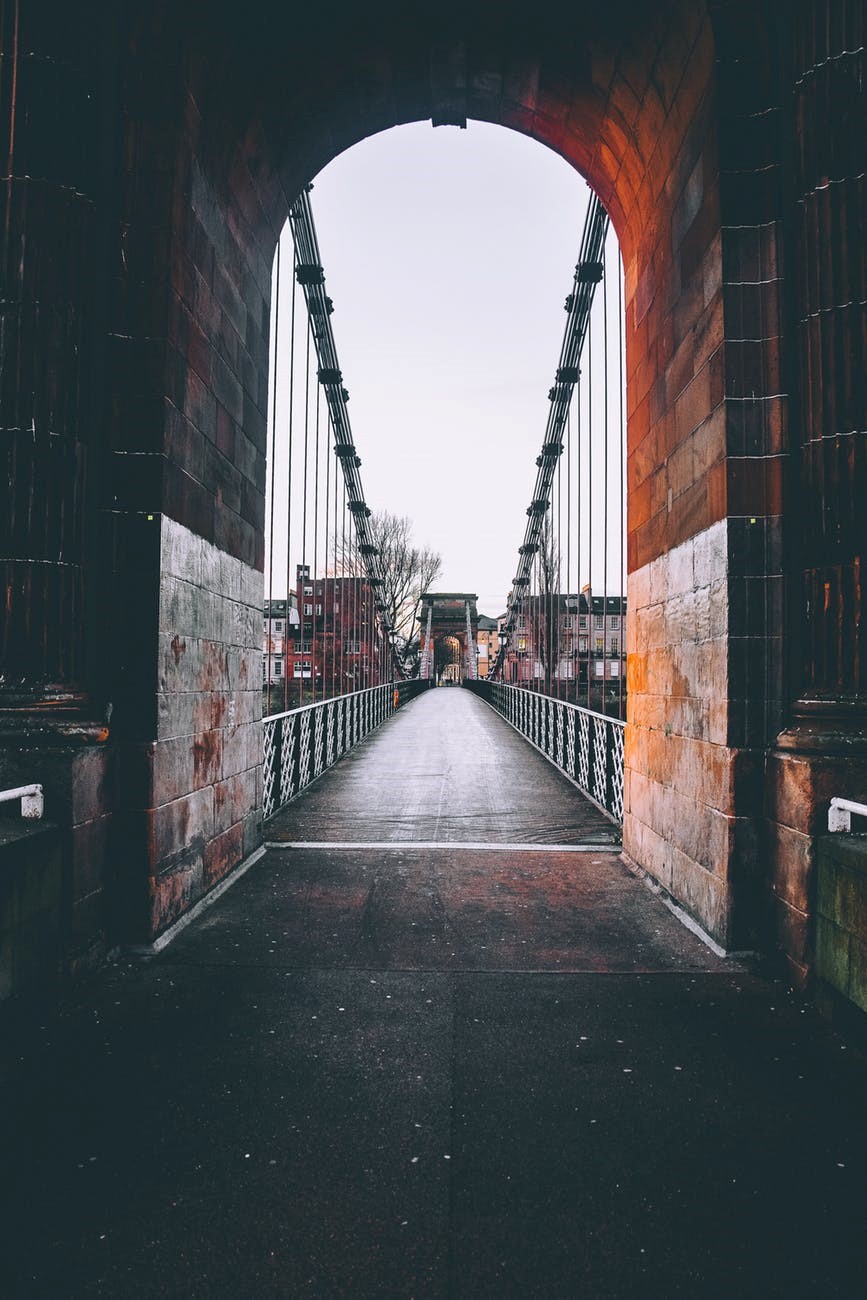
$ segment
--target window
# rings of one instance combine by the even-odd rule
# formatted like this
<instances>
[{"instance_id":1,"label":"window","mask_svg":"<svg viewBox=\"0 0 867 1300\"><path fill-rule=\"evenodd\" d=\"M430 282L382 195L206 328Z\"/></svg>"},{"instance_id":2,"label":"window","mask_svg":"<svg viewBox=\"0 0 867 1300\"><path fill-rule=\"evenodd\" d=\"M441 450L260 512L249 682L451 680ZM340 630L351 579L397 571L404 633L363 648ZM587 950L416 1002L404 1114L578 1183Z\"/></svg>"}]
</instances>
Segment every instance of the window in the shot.
<instances>
[{"instance_id":1,"label":"window","mask_svg":"<svg viewBox=\"0 0 867 1300\"><path fill-rule=\"evenodd\" d=\"M595 619L595 628L600 629L604 628L604 616L596 614Z\"/></svg>"},{"instance_id":2,"label":"window","mask_svg":"<svg viewBox=\"0 0 867 1300\"><path fill-rule=\"evenodd\" d=\"M276 620L274 626L276 632L283 632L283 620Z\"/></svg>"},{"instance_id":3,"label":"window","mask_svg":"<svg viewBox=\"0 0 867 1300\"><path fill-rule=\"evenodd\" d=\"M600 655L604 654L604 638L601 636L597 636L595 640L596 654Z\"/></svg>"},{"instance_id":4,"label":"window","mask_svg":"<svg viewBox=\"0 0 867 1300\"><path fill-rule=\"evenodd\" d=\"M588 638L585 636L579 636L579 653L587 653L588 647Z\"/></svg>"},{"instance_id":5,"label":"window","mask_svg":"<svg viewBox=\"0 0 867 1300\"><path fill-rule=\"evenodd\" d=\"M276 679L282 677L283 668L281 659L275 659L273 663L273 675Z\"/></svg>"},{"instance_id":6,"label":"window","mask_svg":"<svg viewBox=\"0 0 867 1300\"><path fill-rule=\"evenodd\" d=\"M588 619L586 615L580 615L579 618L579 628L582 630L587 629L588 623Z\"/></svg>"},{"instance_id":7,"label":"window","mask_svg":"<svg viewBox=\"0 0 867 1300\"><path fill-rule=\"evenodd\" d=\"M613 636L610 641L610 654L616 657L619 653L619 639Z\"/></svg>"},{"instance_id":8,"label":"window","mask_svg":"<svg viewBox=\"0 0 867 1300\"><path fill-rule=\"evenodd\" d=\"M305 585L302 593L306 596L313 596L313 587L310 585Z\"/></svg>"},{"instance_id":9,"label":"window","mask_svg":"<svg viewBox=\"0 0 867 1300\"><path fill-rule=\"evenodd\" d=\"M313 610L313 605L310 603L305 603L303 608L304 616L312 616Z\"/></svg>"},{"instance_id":10,"label":"window","mask_svg":"<svg viewBox=\"0 0 867 1300\"><path fill-rule=\"evenodd\" d=\"M620 620L619 616L614 615L609 617L609 626L611 630L619 630L620 624Z\"/></svg>"}]
</instances>

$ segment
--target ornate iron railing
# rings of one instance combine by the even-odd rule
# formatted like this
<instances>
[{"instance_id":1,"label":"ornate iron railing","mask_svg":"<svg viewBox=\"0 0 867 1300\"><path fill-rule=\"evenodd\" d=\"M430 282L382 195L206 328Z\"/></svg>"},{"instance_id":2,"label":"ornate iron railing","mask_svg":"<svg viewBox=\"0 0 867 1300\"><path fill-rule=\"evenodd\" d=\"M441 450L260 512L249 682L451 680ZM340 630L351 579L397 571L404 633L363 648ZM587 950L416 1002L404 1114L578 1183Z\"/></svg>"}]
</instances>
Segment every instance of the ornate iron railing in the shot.
<instances>
[{"instance_id":1,"label":"ornate iron railing","mask_svg":"<svg viewBox=\"0 0 867 1300\"><path fill-rule=\"evenodd\" d=\"M524 688L497 682L464 682L465 687L483 698L546 757L576 783L578 787L620 826L623 820L624 760L624 721Z\"/></svg>"},{"instance_id":2,"label":"ornate iron railing","mask_svg":"<svg viewBox=\"0 0 867 1300\"><path fill-rule=\"evenodd\" d=\"M429 687L428 680L417 680L388 683L321 701L263 718L263 811L266 819L274 815L409 699Z\"/></svg>"}]
</instances>

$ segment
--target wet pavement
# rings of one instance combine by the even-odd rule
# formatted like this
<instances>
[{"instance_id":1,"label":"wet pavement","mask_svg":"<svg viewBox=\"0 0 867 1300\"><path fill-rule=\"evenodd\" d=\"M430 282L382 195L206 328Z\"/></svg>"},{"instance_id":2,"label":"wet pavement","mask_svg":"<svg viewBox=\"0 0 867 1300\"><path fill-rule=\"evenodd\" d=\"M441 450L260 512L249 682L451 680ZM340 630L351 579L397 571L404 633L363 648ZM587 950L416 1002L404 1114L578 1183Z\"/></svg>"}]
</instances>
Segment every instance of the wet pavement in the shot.
<instances>
[{"instance_id":1,"label":"wet pavement","mask_svg":"<svg viewBox=\"0 0 867 1300\"><path fill-rule=\"evenodd\" d=\"M456 691L440 691L411 703L292 808L277 830L284 840L157 957L120 962L80 989L75 1001L25 1031L5 1016L1 1104L0 1294L4 1296L219 1297L849 1297L862 1293L867 1257L863 1057L789 991L713 954L680 924L593 834L609 834L604 819L482 703ZM496 784L474 790L459 737L463 717L512 771L522 791L543 790L551 833L522 841L517 818L496 839ZM439 772L435 809L401 803L422 770ZM379 794L362 803L364 756L376 767ZM360 816L353 824L338 802L348 791ZM560 838L582 824L587 837ZM374 798L387 797L381 823Z\"/></svg>"},{"instance_id":2,"label":"wet pavement","mask_svg":"<svg viewBox=\"0 0 867 1300\"><path fill-rule=\"evenodd\" d=\"M616 843L618 836L609 820L588 801L576 797L576 788L483 701L458 687L427 691L399 710L386 727L376 732L324 775L270 827L269 838L301 841L384 840L559 844Z\"/></svg>"}]
</instances>

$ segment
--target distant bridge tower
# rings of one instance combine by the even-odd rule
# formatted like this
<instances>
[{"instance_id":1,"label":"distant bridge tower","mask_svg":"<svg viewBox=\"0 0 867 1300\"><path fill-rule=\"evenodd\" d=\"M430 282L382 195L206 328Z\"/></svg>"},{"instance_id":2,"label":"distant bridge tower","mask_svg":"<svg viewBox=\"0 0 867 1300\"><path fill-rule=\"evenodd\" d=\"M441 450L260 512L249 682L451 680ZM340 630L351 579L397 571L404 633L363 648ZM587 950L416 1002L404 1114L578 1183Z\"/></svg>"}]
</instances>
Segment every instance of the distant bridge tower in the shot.
<instances>
[{"instance_id":1,"label":"distant bridge tower","mask_svg":"<svg viewBox=\"0 0 867 1300\"><path fill-rule=\"evenodd\" d=\"M432 624L432 606L429 605L426 629L422 648L419 677L423 679L431 679L434 674L434 660L431 628Z\"/></svg>"},{"instance_id":2,"label":"distant bridge tower","mask_svg":"<svg viewBox=\"0 0 867 1300\"><path fill-rule=\"evenodd\" d=\"M466 605L466 645L465 649L466 663L466 675L469 680L478 680L477 643L477 625L475 634L473 630L470 604L467 600Z\"/></svg>"},{"instance_id":3,"label":"distant bridge tower","mask_svg":"<svg viewBox=\"0 0 867 1300\"><path fill-rule=\"evenodd\" d=\"M476 650L478 627L477 594L464 592L446 592L442 593L423 593L422 598L422 619L426 621L427 632L422 652L422 676L429 653L431 662L431 675L443 680L477 679Z\"/></svg>"}]
</instances>

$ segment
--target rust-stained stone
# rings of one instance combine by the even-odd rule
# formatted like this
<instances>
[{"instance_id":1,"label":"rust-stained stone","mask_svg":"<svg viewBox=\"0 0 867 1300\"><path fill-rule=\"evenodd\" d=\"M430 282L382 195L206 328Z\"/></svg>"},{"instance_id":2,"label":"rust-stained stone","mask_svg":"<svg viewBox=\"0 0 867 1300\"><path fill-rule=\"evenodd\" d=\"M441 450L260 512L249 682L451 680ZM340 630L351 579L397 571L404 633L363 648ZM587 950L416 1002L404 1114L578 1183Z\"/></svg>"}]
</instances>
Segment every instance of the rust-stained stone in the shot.
<instances>
[{"instance_id":1,"label":"rust-stained stone","mask_svg":"<svg viewBox=\"0 0 867 1300\"><path fill-rule=\"evenodd\" d=\"M260 767L252 767L216 783L214 788L215 796L214 830L220 834L236 824L240 824L251 810L261 806L260 787L261 771Z\"/></svg>"},{"instance_id":2,"label":"rust-stained stone","mask_svg":"<svg viewBox=\"0 0 867 1300\"><path fill-rule=\"evenodd\" d=\"M158 878L150 880L150 918L149 937L155 938L195 903L202 893L203 867L200 855L192 860L161 874Z\"/></svg>"},{"instance_id":3,"label":"rust-stained stone","mask_svg":"<svg viewBox=\"0 0 867 1300\"><path fill-rule=\"evenodd\" d=\"M206 889L217 883L231 871L240 861L243 855L244 830L242 823L235 823L208 843L204 851L203 866L203 884Z\"/></svg>"},{"instance_id":4,"label":"rust-stained stone","mask_svg":"<svg viewBox=\"0 0 867 1300\"><path fill-rule=\"evenodd\" d=\"M152 862L159 872L169 869L178 861L201 851L213 835L214 825L214 786L206 786L146 812L149 854Z\"/></svg>"}]
</instances>

